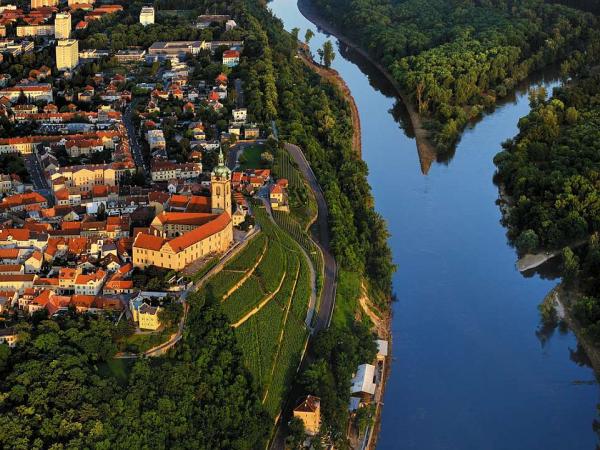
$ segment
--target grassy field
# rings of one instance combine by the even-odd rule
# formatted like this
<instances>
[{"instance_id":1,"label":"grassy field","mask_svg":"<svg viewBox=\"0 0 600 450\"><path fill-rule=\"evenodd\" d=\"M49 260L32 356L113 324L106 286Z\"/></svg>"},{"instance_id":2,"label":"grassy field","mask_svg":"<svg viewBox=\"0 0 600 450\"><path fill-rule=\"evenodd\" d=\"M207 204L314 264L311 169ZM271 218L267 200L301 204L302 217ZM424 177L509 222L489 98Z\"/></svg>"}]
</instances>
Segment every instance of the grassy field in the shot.
<instances>
[{"instance_id":1,"label":"grassy field","mask_svg":"<svg viewBox=\"0 0 600 450\"><path fill-rule=\"evenodd\" d=\"M218 296L228 291L242 279L246 279L232 294L223 300L222 305L232 324L254 311L259 304L265 304L235 329L246 363L256 382L268 411L274 417L278 414L298 366L308 335L305 321L311 293L309 263L297 242L285 231L272 222L263 208L255 205L254 210L261 232L247 247L218 274L209 280L204 289ZM260 262L255 266L261 256Z\"/></svg>"},{"instance_id":2,"label":"grassy field","mask_svg":"<svg viewBox=\"0 0 600 450\"><path fill-rule=\"evenodd\" d=\"M242 170L251 169L258 169L263 167L261 163L261 153L265 151L263 146L254 145L245 148L240 159L240 167Z\"/></svg>"},{"instance_id":3,"label":"grassy field","mask_svg":"<svg viewBox=\"0 0 600 450\"><path fill-rule=\"evenodd\" d=\"M336 300L332 320L333 325L343 327L349 327L354 320L355 313L359 307L358 300L360 293L360 288L361 278L354 272L340 270L338 273L338 280L336 294Z\"/></svg>"}]
</instances>

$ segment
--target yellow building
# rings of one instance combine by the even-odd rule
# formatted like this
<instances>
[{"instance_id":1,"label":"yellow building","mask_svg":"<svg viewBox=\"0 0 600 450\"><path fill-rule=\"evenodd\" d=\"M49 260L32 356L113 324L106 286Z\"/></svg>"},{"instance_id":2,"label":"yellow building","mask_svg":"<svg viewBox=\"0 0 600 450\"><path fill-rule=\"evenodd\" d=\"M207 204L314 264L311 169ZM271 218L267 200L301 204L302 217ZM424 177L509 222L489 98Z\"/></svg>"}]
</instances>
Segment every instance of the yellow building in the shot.
<instances>
[{"instance_id":1,"label":"yellow building","mask_svg":"<svg viewBox=\"0 0 600 450\"><path fill-rule=\"evenodd\" d=\"M69 70L77 66L79 61L78 42L76 39L63 39L58 41L56 49L56 62L58 70Z\"/></svg>"},{"instance_id":2,"label":"yellow building","mask_svg":"<svg viewBox=\"0 0 600 450\"><path fill-rule=\"evenodd\" d=\"M52 181L60 179L65 183L59 184L52 183L56 190L66 187L77 187L86 192L91 191L94 186L104 185L115 186L118 180L118 175L116 170L112 168L110 164L99 164L93 165L69 166L62 168L51 176Z\"/></svg>"},{"instance_id":3,"label":"yellow building","mask_svg":"<svg viewBox=\"0 0 600 450\"><path fill-rule=\"evenodd\" d=\"M304 424L305 432L310 435L315 435L319 432L321 420L320 413L320 398L310 395L309 395L294 409L293 413L294 417L299 418Z\"/></svg>"},{"instance_id":4,"label":"yellow building","mask_svg":"<svg viewBox=\"0 0 600 450\"><path fill-rule=\"evenodd\" d=\"M153 307L145 303L139 307L137 316L138 320L139 328L147 330L157 330L160 326L160 322L158 314L160 310L160 307Z\"/></svg>"},{"instance_id":5,"label":"yellow building","mask_svg":"<svg viewBox=\"0 0 600 450\"><path fill-rule=\"evenodd\" d=\"M58 0L31 0L30 3L30 8L33 9L45 7L50 6L50 7L54 6L58 6L59 2Z\"/></svg>"},{"instance_id":6,"label":"yellow building","mask_svg":"<svg viewBox=\"0 0 600 450\"><path fill-rule=\"evenodd\" d=\"M67 12L63 13L57 13L55 18L54 33L56 39L68 39L70 35L71 29L71 17L70 13Z\"/></svg>"},{"instance_id":7,"label":"yellow building","mask_svg":"<svg viewBox=\"0 0 600 450\"><path fill-rule=\"evenodd\" d=\"M212 253L222 253L226 251L233 241L233 223L231 217L231 171L225 166L221 152L218 165L211 174L211 213L162 212L152 221L150 233L138 233L133 244L133 260L134 266L143 268L151 265L176 270L181 270L194 261Z\"/></svg>"}]
</instances>

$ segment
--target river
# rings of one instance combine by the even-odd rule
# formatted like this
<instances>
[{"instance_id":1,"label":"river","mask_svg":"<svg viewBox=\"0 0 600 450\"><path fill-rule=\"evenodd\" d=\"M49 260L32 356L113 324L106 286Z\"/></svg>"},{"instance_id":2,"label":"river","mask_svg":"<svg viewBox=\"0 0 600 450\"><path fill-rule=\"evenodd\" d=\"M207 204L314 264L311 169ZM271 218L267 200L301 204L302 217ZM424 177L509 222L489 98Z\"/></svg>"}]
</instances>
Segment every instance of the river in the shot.
<instances>
[{"instance_id":1,"label":"river","mask_svg":"<svg viewBox=\"0 0 600 450\"><path fill-rule=\"evenodd\" d=\"M453 156L432 165L427 175L422 174L414 140L406 134L401 123L402 109L391 95L391 89L359 57L337 53L333 66L346 81L357 103L362 127L362 155L369 168L369 177L378 210L386 219L392 236L390 242L398 269L393 280L398 301L393 304L393 364L384 399L382 423L377 449L572 449L594 449L598 440L592 428L599 396L593 371L577 357L577 343L573 333L556 333L544 341L538 337L539 315L536 307L558 281L535 275L524 277L515 268L515 252L507 243L497 204L498 191L492 180L495 168L492 161L502 142L516 133L518 119L529 111L528 100L524 90L466 131ZM314 54L328 37L302 16L294 0L274 0L269 6L289 30L298 26L301 38L308 27L316 33L310 44ZM543 81L549 86L557 84L553 79Z\"/></svg>"}]
</instances>

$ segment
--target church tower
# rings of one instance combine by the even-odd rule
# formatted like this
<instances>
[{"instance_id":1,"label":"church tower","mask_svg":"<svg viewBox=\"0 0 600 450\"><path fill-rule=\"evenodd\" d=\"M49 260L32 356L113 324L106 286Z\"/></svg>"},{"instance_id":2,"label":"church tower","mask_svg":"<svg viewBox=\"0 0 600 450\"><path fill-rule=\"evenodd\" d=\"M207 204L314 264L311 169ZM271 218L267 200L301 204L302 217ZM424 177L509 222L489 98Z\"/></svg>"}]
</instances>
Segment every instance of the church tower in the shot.
<instances>
[{"instance_id":1,"label":"church tower","mask_svg":"<svg viewBox=\"0 0 600 450\"><path fill-rule=\"evenodd\" d=\"M213 170L211 174L211 204L212 212L216 214L227 212L230 217L232 213L232 207L231 203L232 199L231 184L231 171L224 163L224 157L221 148L219 154L218 165Z\"/></svg>"}]
</instances>

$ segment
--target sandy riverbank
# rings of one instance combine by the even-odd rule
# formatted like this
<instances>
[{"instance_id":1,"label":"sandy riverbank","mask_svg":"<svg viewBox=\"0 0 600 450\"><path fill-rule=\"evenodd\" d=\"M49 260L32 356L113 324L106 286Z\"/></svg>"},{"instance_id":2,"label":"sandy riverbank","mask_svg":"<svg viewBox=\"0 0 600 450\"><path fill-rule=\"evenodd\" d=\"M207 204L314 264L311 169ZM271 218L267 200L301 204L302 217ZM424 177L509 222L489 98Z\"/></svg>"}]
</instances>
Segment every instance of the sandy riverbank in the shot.
<instances>
[{"instance_id":1,"label":"sandy riverbank","mask_svg":"<svg viewBox=\"0 0 600 450\"><path fill-rule=\"evenodd\" d=\"M314 7L310 0L298 0L298 8L304 17L305 17L319 28L334 36L341 42L358 53L371 63L389 82L393 87L398 97L404 103L411 121L414 132L422 173L427 174L433 161L435 160L437 155L434 147L429 138L429 133L424 127L420 116L406 94L387 70L380 64L371 57L368 53L346 36L318 15L318 11Z\"/></svg>"}]
</instances>

